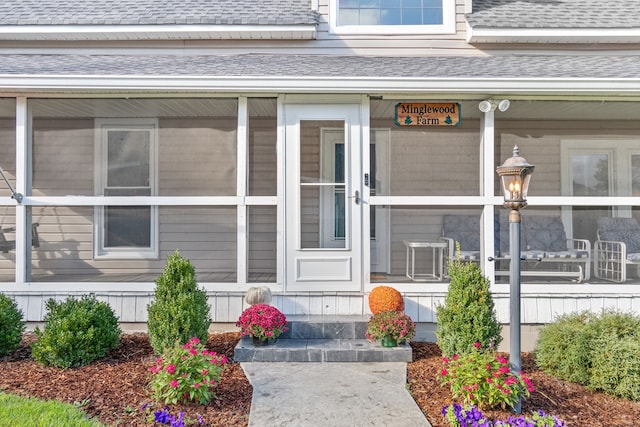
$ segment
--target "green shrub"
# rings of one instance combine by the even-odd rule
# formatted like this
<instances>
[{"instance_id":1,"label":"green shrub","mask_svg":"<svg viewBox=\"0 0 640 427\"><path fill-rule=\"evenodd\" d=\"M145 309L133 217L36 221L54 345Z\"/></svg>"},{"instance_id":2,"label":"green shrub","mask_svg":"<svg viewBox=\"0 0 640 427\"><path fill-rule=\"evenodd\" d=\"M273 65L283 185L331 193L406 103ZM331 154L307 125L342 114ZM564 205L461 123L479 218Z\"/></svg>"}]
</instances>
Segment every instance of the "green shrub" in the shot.
<instances>
[{"instance_id":1,"label":"green shrub","mask_svg":"<svg viewBox=\"0 0 640 427\"><path fill-rule=\"evenodd\" d=\"M189 260L184 258L177 251L168 258L164 273L156 280L155 299L148 307L148 331L150 342L156 354L162 354L165 348L173 346L177 340L181 344L185 344L191 337L196 337L206 343L208 336L208 330L211 320L209 313L210 309L205 291L197 287L195 270Z\"/></svg>"},{"instance_id":2,"label":"green shrub","mask_svg":"<svg viewBox=\"0 0 640 427\"><path fill-rule=\"evenodd\" d=\"M489 280L483 276L480 267L474 263L462 262L457 260L449 263L448 268L450 279L448 293L443 305L438 305L436 309L438 322L436 332L437 342L444 356L450 356L457 354L467 354L474 350L474 343L479 342L482 350L496 350L502 339L501 334L501 328L497 321L494 304L489 288L490 284Z\"/></svg>"},{"instance_id":3,"label":"green shrub","mask_svg":"<svg viewBox=\"0 0 640 427\"><path fill-rule=\"evenodd\" d=\"M574 313L559 317L555 322L544 326L540 329L534 355L537 365L545 372L564 380L575 382L605 393L634 400L640 400L640 317L632 314L611 310L606 310L598 315L590 312Z\"/></svg>"},{"instance_id":4,"label":"green shrub","mask_svg":"<svg viewBox=\"0 0 640 427\"><path fill-rule=\"evenodd\" d=\"M71 297L60 303L52 299L46 302L47 313L44 320L45 324L44 331L36 328L37 341L32 344L32 355L36 361L46 366L65 368L82 366L104 356L111 350L118 346L121 333L116 316L108 304L97 300L94 295L82 297L78 299Z\"/></svg>"},{"instance_id":5,"label":"green shrub","mask_svg":"<svg viewBox=\"0 0 640 427\"><path fill-rule=\"evenodd\" d=\"M622 337L609 333L594 341L595 345L592 354L592 366L590 380L588 387L593 390L601 391L610 395L625 398L636 401L640 401L640 341L638 336L633 334Z\"/></svg>"},{"instance_id":6,"label":"green shrub","mask_svg":"<svg viewBox=\"0 0 640 427\"><path fill-rule=\"evenodd\" d=\"M0 356L5 356L15 351L18 347L21 341L22 333L24 332L25 326L23 320L23 314L18 308L16 303L6 295L0 293Z\"/></svg>"},{"instance_id":7,"label":"green shrub","mask_svg":"<svg viewBox=\"0 0 640 427\"><path fill-rule=\"evenodd\" d=\"M559 378L585 385L589 382L589 372L591 365L591 346L594 338L593 333L595 328L587 326L598 320L597 316L589 312L580 312L561 316L554 322L543 326L539 331L534 355L537 365L544 371Z\"/></svg>"}]
</instances>

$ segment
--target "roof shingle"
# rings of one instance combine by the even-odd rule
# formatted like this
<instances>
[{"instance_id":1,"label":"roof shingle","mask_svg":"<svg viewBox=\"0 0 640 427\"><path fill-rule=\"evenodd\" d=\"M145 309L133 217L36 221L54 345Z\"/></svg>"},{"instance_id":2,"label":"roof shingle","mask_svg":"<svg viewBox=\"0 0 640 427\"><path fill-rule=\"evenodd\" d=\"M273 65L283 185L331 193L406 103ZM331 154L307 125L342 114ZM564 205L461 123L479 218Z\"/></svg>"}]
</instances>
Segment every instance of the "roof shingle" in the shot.
<instances>
[{"instance_id":1,"label":"roof shingle","mask_svg":"<svg viewBox=\"0 0 640 427\"><path fill-rule=\"evenodd\" d=\"M3 0L0 4L0 25L169 25L173 24L228 25L302 25L317 24L319 15L311 8L310 0L139 0Z\"/></svg>"},{"instance_id":2,"label":"roof shingle","mask_svg":"<svg viewBox=\"0 0 640 427\"><path fill-rule=\"evenodd\" d=\"M592 79L638 79L640 75L640 55L610 55L604 56L595 54L567 56L561 55L526 55L518 54L487 56L447 57L375 57L353 56L252 54L248 55L152 55L8 54L2 56L0 63L0 75L11 76L27 75L32 76L138 76L155 77L160 76L179 77L184 76L209 77L352 78L398 78L400 69L402 78L480 79L559 78Z\"/></svg>"},{"instance_id":3,"label":"roof shingle","mask_svg":"<svg viewBox=\"0 0 640 427\"><path fill-rule=\"evenodd\" d=\"M640 5L638 0L617 0L613 1L593 0L473 0L473 12L467 16L469 25L474 28L560 28L564 29L577 28L596 28L600 29L623 28L640 28Z\"/></svg>"}]
</instances>

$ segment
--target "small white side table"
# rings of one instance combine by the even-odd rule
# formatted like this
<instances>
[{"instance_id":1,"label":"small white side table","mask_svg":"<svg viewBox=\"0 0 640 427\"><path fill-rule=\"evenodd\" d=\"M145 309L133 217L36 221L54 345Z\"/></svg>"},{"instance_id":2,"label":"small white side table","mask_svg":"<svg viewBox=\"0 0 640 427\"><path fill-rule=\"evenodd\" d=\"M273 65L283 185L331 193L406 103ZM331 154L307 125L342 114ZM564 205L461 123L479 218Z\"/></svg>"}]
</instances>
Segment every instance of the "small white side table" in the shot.
<instances>
[{"instance_id":1,"label":"small white side table","mask_svg":"<svg viewBox=\"0 0 640 427\"><path fill-rule=\"evenodd\" d=\"M425 281L432 280L443 281L443 263L444 251L447 246L447 242L413 241L404 240L403 243L406 247L406 276L413 281ZM431 273L415 274L415 252L417 248L430 248L432 252L432 264Z\"/></svg>"}]
</instances>

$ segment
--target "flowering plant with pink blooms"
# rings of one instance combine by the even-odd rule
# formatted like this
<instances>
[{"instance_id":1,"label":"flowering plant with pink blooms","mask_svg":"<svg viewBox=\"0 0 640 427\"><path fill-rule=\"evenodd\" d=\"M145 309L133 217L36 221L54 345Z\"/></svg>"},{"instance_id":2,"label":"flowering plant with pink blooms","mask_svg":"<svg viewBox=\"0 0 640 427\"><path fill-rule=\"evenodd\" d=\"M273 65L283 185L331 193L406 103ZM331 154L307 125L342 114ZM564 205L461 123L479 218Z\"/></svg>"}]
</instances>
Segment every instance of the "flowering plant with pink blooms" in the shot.
<instances>
[{"instance_id":1,"label":"flowering plant with pink blooms","mask_svg":"<svg viewBox=\"0 0 640 427\"><path fill-rule=\"evenodd\" d=\"M409 341L414 337L416 329L415 324L410 317L401 311L390 310L376 313L369 320L365 337L371 341L380 340L386 337L390 337L397 342Z\"/></svg>"},{"instance_id":2,"label":"flowering plant with pink blooms","mask_svg":"<svg viewBox=\"0 0 640 427\"><path fill-rule=\"evenodd\" d=\"M249 336L263 341L276 338L284 332L288 330L286 316L275 307L267 304L255 304L243 311L236 324L236 326L240 327L242 336Z\"/></svg>"},{"instance_id":3,"label":"flowering plant with pink blooms","mask_svg":"<svg viewBox=\"0 0 640 427\"><path fill-rule=\"evenodd\" d=\"M149 370L152 374L151 385L151 395L158 402L166 404L173 404L187 402L197 402L201 404L206 404L216 395L212 390L218 383L228 361L226 356L207 350L197 337L193 337L184 345L177 344L173 347L168 347L163 354Z\"/></svg>"},{"instance_id":4,"label":"flowering plant with pink blooms","mask_svg":"<svg viewBox=\"0 0 640 427\"><path fill-rule=\"evenodd\" d=\"M472 404L484 409L490 409L498 407L504 409L508 406L513 408L520 398L527 398L534 390L533 384L527 375L523 373L516 374L511 372L508 360L492 352L481 350L481 344L476 342L473 351L463 355L454 354L451 358L443 357L444 366L439 375L443 386L449 386L454 398L461 396L465 404Z\"/></svg>"}]
</instances>

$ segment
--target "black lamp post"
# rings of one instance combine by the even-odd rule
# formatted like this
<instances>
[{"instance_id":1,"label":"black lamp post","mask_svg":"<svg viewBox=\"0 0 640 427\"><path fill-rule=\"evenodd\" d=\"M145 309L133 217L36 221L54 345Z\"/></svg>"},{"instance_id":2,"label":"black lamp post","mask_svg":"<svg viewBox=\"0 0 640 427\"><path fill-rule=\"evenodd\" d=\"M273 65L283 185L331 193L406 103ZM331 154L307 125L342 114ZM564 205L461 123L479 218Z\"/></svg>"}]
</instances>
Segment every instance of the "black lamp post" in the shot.
<instances>
[{"instance_id":1,"label":"black lamp post","mask_svg":"<svg viewBox=\"0 0 640 427\"><path fill-rule=\"evenodd\" d=\"M511 209L509 216L510 244L510 366L513 373L520 374L521 370L521 318L520 277L520 255L521 251L520 228L521 218L519 210L527 205L527 196L529 184L534 167L519 155L519 148L514 145L513 156L505 161L501 166L497 167L497 172L500 177L504 196L504 207ZM521 413L521 398L513 408L516 413Z\"/></svg>"}]
</instances>

